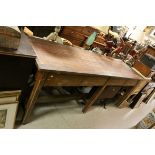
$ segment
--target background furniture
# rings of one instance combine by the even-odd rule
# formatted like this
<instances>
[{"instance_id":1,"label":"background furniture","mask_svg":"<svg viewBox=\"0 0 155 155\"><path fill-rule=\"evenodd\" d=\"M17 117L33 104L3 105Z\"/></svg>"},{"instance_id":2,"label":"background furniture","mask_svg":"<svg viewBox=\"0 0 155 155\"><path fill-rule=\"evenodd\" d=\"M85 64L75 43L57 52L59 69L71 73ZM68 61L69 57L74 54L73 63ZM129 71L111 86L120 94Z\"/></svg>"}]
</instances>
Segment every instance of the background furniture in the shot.
<instances>
[{"instance_id":1,"label":"background furniture","mask_svg":"<svg viewBox=\"0 0 155 155\"><path fill-rule=\"evenodd\" d=\"M145 74L142 74L141 67L139 72L139 67L136 68L136 65L135 68L133 66L133 70L134 70L138 73L143 77L144 80L145 78L145 81L138 82L140 83L137 85L137 89L136 90L138 89L140 91L136 92L135 89L128 100L129 101L129 105L131 108L135 108L139 107L139 106L142 102L145 96L143 94L141 97L141 92L144 87L151 81L151 78L149 78L145 76L143 75Z\"/></svg>"},{"instance_id":2,"label":"background furniture","mask_svg":"<svg viewBox=\"0 0 155 155\"><path fill-rule=\"evenodd\" d=\"M145 54L141 57L140 62L144 64L152 70L155 70L155 57L151 55L146 53L147 54Z\"/></svg>"},{"instance_id":3,"label":"background furniture","mask_svg":"<svg viewBox=\"0 0 155 155\"><path fill-rule=\"evenodd\" d=\"M139 93L134 96L133 97L133 101L130 105L131 108L134 108L139 107L142 102L145 102L147 104L153 96L155 92L155 90L152 91L150 88L147 93L148 95L147 97L144 93L143 95L142 92L143 88L148 85L151 80L151 78L147 78L151 76L151 72L154 71L155 71L155 50L152 46L148 46L148 49L144 52L146 52L145 54L141 56L140 60L136 61L133 66L134 69L141 74L142 74L143 78L148 79L148 82L147 83L143 83L142 85L143 87L141 87L141 91L139 91Z\"/></svg>"},{"instance_id":4,"label":"background furniture","mask_svg":"<svg viewBox=\"0 0 155 155\"><path fill-rule=\"evenodd\" d=\"M149 45L147 49L144 54L140 57L140 61L147 66L152 70L155 70L155 48Z\"/></svg>"},{"instance_id":5,"label":"background furniture","mask_svg":"<svg viewBox=\"0 0 155 155\"><path fill-rule=\"evenodd\" d=\"M82 111L85 112L89 109L90 106L94 104L103 92L107 86L125 86L131 88L127 90L125 96L119 100L120 105L126 97L132 90L136 86L139 81L146 81L142 77L135 72L129 67L121 60L116 59L109 57L103 56L90 52L78 47L73 47L61 45L56 43L33 37L31 36L32 46L37 56L36 62L37 68L37 72L35 76L35 83L31 94L27 103L25 115L23 120L23 124L28 122L33 109L40 91L43 86L89 86L93 87L88 96L89 96Z\"/></svg>"},{"instance_id":6,"label":"background furniture","mask_svg":"<svg viewBox=\"0 0 155 155\"><path fill-rule=\"evenodd\" d=\"M155 47L149 45L147 51L145 52L155 57Z\"/></svg>"},{"instance_id":7,"label":"background furniture","mask_svg":"<svg viewBox=\"0 0 155 155\"><path fill-rule=\"evenodd\" d=\"M36 56L33 50L29 41L28 37L26 36L22 33L20 42L19 47L17 50L8 50L0 49L0 91L6 91L17 90L21 90L21 95L19 99L19 104L24 106L28 96L29 96L30 92L30 89L28 83L30 79L35 72L35 60Z\"/></svg>"},{"instance_id":8,"label":"background furniture","mask_svg":"<svg viewBox=\"0 0 155 155\"><path fill-rule=\"evenodd\" d=\"M94 32L100 33L99 32L101 31L97 29L97 28L89 26L66 26L62 27L62 30L60 34L59 35L64 38L67 39L73 43L74 45L82 47L84 46L85 42L90 35ZM105 40L102 36L98 35L95 40L92 46L92 48L95 47L99 47L100 49L104 49L105 47Z\"/></svg>"},{"instance_id":9,"label":"background furniture","mask_svg":"<svg viewBox=\"0 0 155 155\"><path fill-rule=\"evenodd\" d=\"M146 77L148 77L150 75L151 71L151 69L140 61L138 60L134 63L133 68L134 68L140 72L140 73Z\"/></svg>"}]
</instances>

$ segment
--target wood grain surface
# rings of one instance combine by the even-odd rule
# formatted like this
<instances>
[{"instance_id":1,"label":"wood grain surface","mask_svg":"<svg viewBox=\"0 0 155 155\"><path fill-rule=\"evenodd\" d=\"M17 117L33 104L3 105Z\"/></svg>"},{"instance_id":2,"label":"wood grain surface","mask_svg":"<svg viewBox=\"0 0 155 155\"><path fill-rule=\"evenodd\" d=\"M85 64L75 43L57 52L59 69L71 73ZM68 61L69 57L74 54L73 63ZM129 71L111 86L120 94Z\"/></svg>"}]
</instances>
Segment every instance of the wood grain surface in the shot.
<instances>
[{"instance_id":1,"label":"wood grain surface","mask_svg":"<svg viewBox=\"0 0 155 155\"><path fill-rule=\"evenodd\" d=\"M32 43L32 46L37 56L37 61L38 69L42 70L51 71L80 74L96 75L101 76L106 76L123 78L134 79L142 79L138 74L133 71L130 67L126 65L123 61L109 57L99 55L90 51L87 51L81 48L62 45L52 42L37 38L32 37L31 39Z\"/></svg>"}]
</instances>

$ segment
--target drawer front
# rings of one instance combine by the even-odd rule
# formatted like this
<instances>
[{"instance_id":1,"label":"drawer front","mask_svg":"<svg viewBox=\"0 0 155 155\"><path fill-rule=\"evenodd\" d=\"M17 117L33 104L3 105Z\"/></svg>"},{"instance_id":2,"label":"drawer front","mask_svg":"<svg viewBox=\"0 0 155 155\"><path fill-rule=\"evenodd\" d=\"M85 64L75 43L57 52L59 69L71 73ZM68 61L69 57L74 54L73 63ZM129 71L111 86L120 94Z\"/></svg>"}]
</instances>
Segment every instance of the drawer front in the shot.
<instances>
[{"instance_id":1,"label":"drawer front","mask_svg":"<svg viewBox=\"0 0 155 155\"><path fill-rule=\"evenodd\" d=\"M109 80L109 85L116 86L135 86L137 84L137 80L127 79L117 79L113 78Z\"/></svg>"},{"instance_id":2,"label":"drawer front","mask_svg":"<svg viewBox=\"0 0 155 155\"><path fill-rule=\"evenodd\" d=\"M84 27L82 26L67 26L63 28L65 29L63 30L69 29L73 31L79 32L82 33Z\"/></svg>"},{"instance_id":3,"label":"drawer front","mask_svg":"<svg viewBox=\"0 0 155 155\"><path fill-rule=\"evenodd\" d=\"M128 81L127 79L124 85L127 86L135 86L137 84L137 80L128 79Z\"/></svg>"},{"instance_id":4,"label":"drawer front","mask_svg":"<svg viewBox=\"0 0 155 155\"><path fill-rule=\"evenodd\" d=\"M113 78L109 80L108 85L115 86L120 86L124 85L125 81L126 80L121 79L117 79Z\"/></svg>"},{"instance_id":5,"label":"drawer front","mask_svg":"<svg viewBox=\"0 0 155 155\"><path fill-rule=\"evenodd\" d=\"M82 39L78 39L64 34L62 34L62 37L68 40L73 44L78 46L82 46L84 42L84 40Z\"/></svg>"},{"instance_id":6,"label":"drawer front","mask_svg":"<svg viewBox=\"0 0 155 155\"><path fill-rule=\"evenodd\" d=\"M107 78L100 77L90 76L75 75L71 75L57 74L51 74L47 79L44 85L47 86L103 86L105 83L107 79Z\"/></svg>"},{"instance_id":7,"label":"drawer front","mask_svg":"<svg viewBox=\"0 0 155 155\"><path fill-rule=\"evenodd\" d=\"M66 35L79 39L82 39L83 40L87 38L83 35L71 29L64 29L63 34Z\"/></svg>"},{"instance_id":8,"label":"drawer front","mask_svg":"<svg viewBox=\"0 0 155 155\"><path fill-rule=\"evenodd\" d=\"M95 31L96 32L98 32L98 30L96 30L96 29L92 27L86 26L85 28L84 26L82 33L89 36L90 35Z\"/></svg>"}]
</instances>

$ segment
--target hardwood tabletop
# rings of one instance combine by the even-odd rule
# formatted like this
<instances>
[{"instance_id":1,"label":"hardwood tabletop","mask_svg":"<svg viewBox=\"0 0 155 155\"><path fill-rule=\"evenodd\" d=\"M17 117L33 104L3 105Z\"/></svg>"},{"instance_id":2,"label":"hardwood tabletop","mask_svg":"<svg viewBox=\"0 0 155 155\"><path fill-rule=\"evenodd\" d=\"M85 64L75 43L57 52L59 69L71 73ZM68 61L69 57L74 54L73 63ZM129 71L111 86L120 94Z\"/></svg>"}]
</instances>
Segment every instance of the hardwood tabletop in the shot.
<instances>
[{"instance_id":1,"label":"hardwood tabletop","mask_svg":"<svg viewBox=\"0 0 155 155\"><path fill-rule=\"evenodd\" d=\"M37 65L39 70L62 72L76 74L85 74L103 76L107 76L123 78L134 79L142 79L140 76L121 60L99 55L90 51L88 51L78 47L73 47L59 44L41 39L32 37L31 39L32 43L32 46L37 56Z\"/></svg>"},{"instance_id":2,"label":"hardwood tabletop","mask_svg":"<svg viewBox=\"0 0 155 155\"><path fill-rule=\"evenodd\" d=\"M17 50L11 49L12 50L6 49L1 49L0 47L0 54L5 55L17 56L24 57L35 58L36 56L36 55L33 49L30 41L28 37L22 32L21 35L20 43L18 48Z\"/></svg>"}]
</instances>

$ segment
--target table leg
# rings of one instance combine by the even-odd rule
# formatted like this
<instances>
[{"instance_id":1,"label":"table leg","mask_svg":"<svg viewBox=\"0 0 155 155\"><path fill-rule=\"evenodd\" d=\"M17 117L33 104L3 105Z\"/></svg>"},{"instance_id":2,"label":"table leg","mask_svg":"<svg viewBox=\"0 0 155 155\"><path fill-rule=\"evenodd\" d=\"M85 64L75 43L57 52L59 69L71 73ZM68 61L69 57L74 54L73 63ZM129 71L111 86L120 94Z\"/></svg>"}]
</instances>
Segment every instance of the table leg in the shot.
<instances>
[{"instance_id":1,"label":"table leg","mask_svg":"<svg viewBox=\"0 0 155 155\"><path fill-rule=\"evenodd\" d=\"M83 113L87 112L87 111L91 105L93 105L95 102L99 97L102 93L105 88L108 84L108 80L109 81L108 79L105 84L103 85L105 86L99 87L98 87L92 96L85 105L82 111Z\"/></svg>"},{"instance_id":2,"label":"table leg","mask_svg":"<svg viewBox=\"0 0 155 155\"><path fill-rule=\"evenodd\" d=\"M22 123L25 124L29 122L30 116L34 107L35 104L38 96L41 89L44 84L45 81L47 77L47 73L38 71L36 74L35 80L35 84L34 85L31 93L27 103L24 116L23 121Z\"/></svg>"},{"instance_id":3,"label":"table leg","mask_svg":"<svg viewBox=\"0 0 155 155\"><path fill-rule=\"evenodd\" d=\"M122 95L122 97L118 104L117 103L117 107L122 108L127 107L131 104L126 101L133 95L135 94L133 93L134 91L137 87L138 81L137 84L134 86L129 90L128 91L123 97Z\"/></svg>"},{"instance_id":4,"label":"table leg","mask_svg":"<svg viewBox=\"0 0 155 155\"><path fill-rule=\"evenodd\" d=\"M148 96L146 100L147 101L143 101L147 104L150 100L151 101L155 95L155 87L154 89Z\"/></svg>"}]
</instances>

